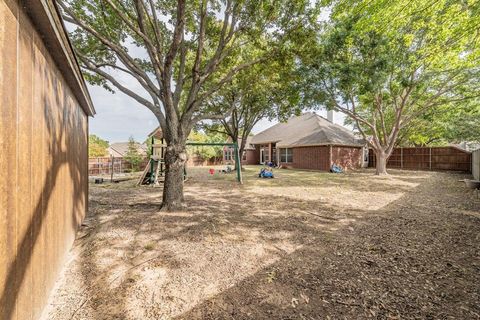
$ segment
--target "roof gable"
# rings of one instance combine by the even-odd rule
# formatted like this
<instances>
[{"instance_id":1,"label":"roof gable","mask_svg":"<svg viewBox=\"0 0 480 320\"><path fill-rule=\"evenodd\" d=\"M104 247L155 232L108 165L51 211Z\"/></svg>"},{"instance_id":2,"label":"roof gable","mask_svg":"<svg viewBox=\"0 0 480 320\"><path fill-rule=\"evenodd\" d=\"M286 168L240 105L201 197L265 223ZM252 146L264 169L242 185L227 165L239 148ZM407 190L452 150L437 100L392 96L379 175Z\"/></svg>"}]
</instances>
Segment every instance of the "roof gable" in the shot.
<instances>
[{"instance_id":1,"label":"roof gable","mask_svg":"<svg viewBox=\"0 0 480 320\"><path fill-rule=\"evenodd\" d=\"M286 123L279 123L261 132L253 137L251 143L256 144L268 143L272 142L276 143L278 147L294 147L320 145L339 145L362 146L363 144L351 131L339 125L332 123L324 118L312 112L296 117L292 117Z\"/></svg>"},{"instance_id":2,"label":"roof gable","mask_svg":"<svg viewBox=\"0 0 480 320\"><path fill-rule=\"evenodd\" d=\"M108 150L109 154L114 156L117 157L124 157L128 151L129 146L129 142L119 142L117 143L113 143L109 146ZM141 155L146 155L147 151L147 149L146 145L142 144L136 142L135 144L138 152Z\"/></svg>"}]
</instances>

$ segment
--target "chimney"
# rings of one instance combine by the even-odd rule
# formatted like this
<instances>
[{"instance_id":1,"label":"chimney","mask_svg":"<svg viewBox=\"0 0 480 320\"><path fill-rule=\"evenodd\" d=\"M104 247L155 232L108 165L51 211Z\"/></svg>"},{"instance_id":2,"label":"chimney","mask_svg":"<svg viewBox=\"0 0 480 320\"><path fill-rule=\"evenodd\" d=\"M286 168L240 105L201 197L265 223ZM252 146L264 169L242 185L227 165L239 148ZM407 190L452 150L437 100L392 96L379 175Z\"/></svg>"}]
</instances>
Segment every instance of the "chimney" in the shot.
<instances>
[{"instance_id":1,"label":"chimney","mask_svg":"<svg viewBox=\"0 0 480 320\"><path fill-rule=\"evenodd\" d=\"M332 123L333 123L333 121L334 111L332 110L328 110L327 113L327 120Z\"/></svg>"}]
</instances>

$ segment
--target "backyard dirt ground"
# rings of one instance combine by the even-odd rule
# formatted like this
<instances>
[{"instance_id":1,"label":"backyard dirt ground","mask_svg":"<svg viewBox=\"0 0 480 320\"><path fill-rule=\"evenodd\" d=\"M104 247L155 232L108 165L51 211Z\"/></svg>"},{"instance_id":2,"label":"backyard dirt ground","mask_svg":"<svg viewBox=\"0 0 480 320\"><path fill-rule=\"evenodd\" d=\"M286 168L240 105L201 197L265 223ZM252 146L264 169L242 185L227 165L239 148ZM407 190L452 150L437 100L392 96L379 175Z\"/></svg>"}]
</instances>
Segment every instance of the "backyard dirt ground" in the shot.
<instances>
[{"instance_id":1,"label":"backyard dirt ground","mask_svg":"<svg viewBox=\"0 0 480 320\"><path fill-rule=\"evenodd\" d=\"M377 177L369 170L340 174L287 170L277 170L275 179L256 178L257 167L246 167L244 186L237 185L233 174L208 176L208 168L193 168L184 188L188 208L184 212L160 213L161 188L135 187L135 181L90 186L89 213L82 227L44 315L45 319L397 319L480 319L480 200L460 182L466 175L451 173L400 171L391 170L388 177Z\"/></svg>"}]
</instances>

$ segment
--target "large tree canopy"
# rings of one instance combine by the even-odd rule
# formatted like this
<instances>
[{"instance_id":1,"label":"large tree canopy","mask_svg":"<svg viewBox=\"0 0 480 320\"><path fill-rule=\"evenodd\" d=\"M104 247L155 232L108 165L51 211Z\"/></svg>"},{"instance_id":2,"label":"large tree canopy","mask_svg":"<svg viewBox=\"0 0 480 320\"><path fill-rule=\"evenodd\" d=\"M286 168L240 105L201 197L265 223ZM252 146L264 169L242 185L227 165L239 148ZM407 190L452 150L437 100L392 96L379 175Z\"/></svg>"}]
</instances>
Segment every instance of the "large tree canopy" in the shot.
<instances>
[{"instance_id":1,"label":"large tree canopy","mask_svg":"<svg viewBox=\"0 0 480 320\"><path fill-rule=\"evenodd\" d=\"M204 126L208 132L217 132L225 134L233 141L240 141L239 150L240 155L243 154L247 138L256 124L263 118L283 120L291 115L300 113L302 108L299 75L295 71L295 54L283 54L265 63L254 66L240 73L235 79L213 95L206 101L207 107L212 113L225 114L224 118L208 123Z\"/></svg>"},{"instance_id":2,"label":"large tree canopy","mask_svg":"<svg viewBox=\"0 0 480 320\"><path fill-rule=\"evenodd\" d=\"M217 116L206 112L204 101L234 78L237 73L280 53L292 33L310 23L316 14L308 0L279 1L275 0L169 0L57 0L66 21L74 25L71 35L75 51L89 82L113 90L118 90L128 95L152 111L158 119L168 145L165 156L166 174L163 200L164 208L175 209L181 206L183 201L183 167L186 159L185 142L195 122ZM251 52L242 49L247 45L256 49Z\"/></svg>"},{"instance_id":3,"label":"large tree canopy","mask_svg":"<svg viewBox=\"0 0 480 320\"><path fill-rule=\"evenodd\" d=\"M412 146L443 145L451 143L472 142L480 142L480 104L476 103L449 104L440 106L437 108L428 112L412 121L399 136L399 144L403 146Z\"/></svg>"},{"instance_id":4,"label":"large tree canopy","mask_svg":"<svg viewBox=\"0 0 480 320\"><path fill-rule=\"evenodd\" d=\"M100 138L96 135L92 134L90 136L89 134L88 149L89 157L103 157L108 155L107 149L109 146L109 142Z\"/></svg>"},{"instance_id":5,"label":"large tree canopy","mask_svg":"<svg viewBox=\"0 0 480 320\"><path fill-rule=\"evenodd\" d=\"M322 24L312 47L304 55L305 92L317 103L345 113L374 150L377 157L377 174L386 174L386 162L397 142L400 132L414 120L441 107L478 99L480 86L479 80L480 36L480 4L476 1L422 0L414 1L405 0L391 1L376 0L364 1L342 0L331 2L332 11L330 20Z\"/></svg>"}]
</instances>

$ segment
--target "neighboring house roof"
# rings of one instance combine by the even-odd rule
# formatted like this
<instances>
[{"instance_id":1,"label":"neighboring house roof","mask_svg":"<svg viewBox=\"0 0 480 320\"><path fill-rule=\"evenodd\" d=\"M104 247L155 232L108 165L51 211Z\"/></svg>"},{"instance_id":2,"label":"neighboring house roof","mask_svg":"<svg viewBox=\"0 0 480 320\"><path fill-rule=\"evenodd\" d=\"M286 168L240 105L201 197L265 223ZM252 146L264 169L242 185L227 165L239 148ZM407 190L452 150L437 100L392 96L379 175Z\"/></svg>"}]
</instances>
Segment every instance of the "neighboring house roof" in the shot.
<instances>
[{"instance_id":1,"label":"neighboring house roof","mask_svg":"<svg viewBox=\"0 0 480 320\"><path fill-rule=\"evenodd\" d=\"M276 143L276 147L294 147L307 146L330 145L364 146L364 142L355 137L354 133L346 128L331 122L313 112L309 112L299 116L290 118L286 123L279 123L265 130L254 136L251 140L252 144Z\"/></svg>"},{"instance_id":2,"label":"neighboring house roof","mask_svg":"<svg viewBox=\"0 0 480 320\"><path fill-rule=\"evenodd\" d=\"M163 138L163 134L162 130L159 126L157 127L153 130L153 131L148 134L148 136L150 139L153 135L156 139L161 139Z\"/></svg>"},{"instance_id":3,"label":"neighboring house roof","mask_svg":"<svg viewBox=\"0 0 480 320\"><path fill-rule=\"evenodd\" d=\"M109 146L107 150L109 154L110 155L116 157L124 157L128 151L128 148L129 142L120 142L118 143L113 143ZM147 147L145 144L135 143L136 146L139 154L142 155L146 155L147 153Z\"/></svg>"},{"instance_id":4,"label":"neighboring house roof","mask_svg":"<svg viewBox=\"0 0 480 320\"><path fill-rule=\"evenodd\" d=\"M40 34L49 51L49 52L85 113L91 117L96 113L88 91L77 60L75 56L64 25L62 21L56 4L54 0L38 0L36 1L22 1L21 5L25 7L26 11Z\"/></svg>"}]
</instances>

